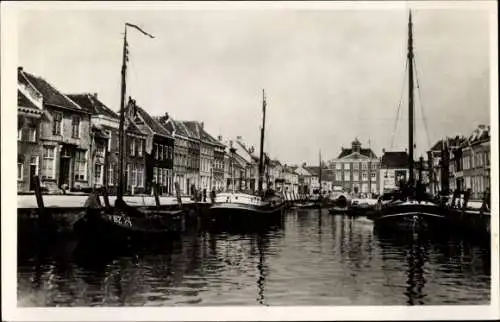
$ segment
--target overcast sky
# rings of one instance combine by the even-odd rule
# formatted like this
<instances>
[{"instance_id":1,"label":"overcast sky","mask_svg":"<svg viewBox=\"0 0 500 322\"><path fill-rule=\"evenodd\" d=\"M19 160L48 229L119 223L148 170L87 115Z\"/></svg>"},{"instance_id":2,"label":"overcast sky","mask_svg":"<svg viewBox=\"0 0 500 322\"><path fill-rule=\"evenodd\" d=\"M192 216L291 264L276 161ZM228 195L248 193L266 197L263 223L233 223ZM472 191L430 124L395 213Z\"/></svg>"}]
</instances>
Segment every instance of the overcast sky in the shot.
<instances>
[{"instance_id":1,"label":"overcast sky","mask_svg":"<svg viewBox=\"0 0 500 322\"><path fill-rule=\"evenodd\" d=\"M143 108L153 115L168 113L178 120L200 120L213 136L234 137L241 135L245 141L258 147L262 107L262 88L266 89L268 100L266 150L274 157L288 163L317 163L320 147L324 158L332 159L356 137L367 147L369 141L376 154L380 156L382 148L390 149L405 69L408 12L404 8L395 10L214 10L95 11L25 11L18 16L19 35L18 44L19 65L27 71L44 78L65 93L96 92L101 100L114 110L119 110L120 76L124 21L138 24L157 38L151 40L133 29L129 30L130 58L127 95L132 95ZM413 12L416 61L423 105L416 91L417 150L419 154L429 147L421 112L423 107L427 120L431 144L442 136L471 133L478 124L489 124L489 28L488 11L447 9L432 10L418 9ZM404 149L407 145L407 82L404 86L404 97L393 149Z\"/></svg>"}]
</instances>

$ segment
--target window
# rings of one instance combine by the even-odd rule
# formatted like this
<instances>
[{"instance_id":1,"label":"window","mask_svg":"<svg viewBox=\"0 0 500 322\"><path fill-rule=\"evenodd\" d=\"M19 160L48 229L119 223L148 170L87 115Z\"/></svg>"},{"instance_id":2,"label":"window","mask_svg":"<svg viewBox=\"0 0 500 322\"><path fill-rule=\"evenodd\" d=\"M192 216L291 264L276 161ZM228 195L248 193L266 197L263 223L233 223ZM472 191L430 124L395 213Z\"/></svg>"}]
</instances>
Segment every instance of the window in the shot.
<instances>
[{"instance_id":1,"label":"window","mask_svg":"<svg viewBox=\"0 0 500 322\"><path fill-rule=\"evenodd\" d=\"M19 180L23 180L23 163L18 161L17 166L17 179Z\"/></svg>"},{"instance_id":2,"label":"window","mask_svg":"<svg viewBox=\"0 0 500 322\"><path fill-rule=\"evenodd\" d=\"M344 163L344 169L346 170L350 170L350 163Z\"/></svg>"},{"instance_id":3,"label":"window","mask_svg":"<svg viewBox=\"0 0 500 322\"><path fill-rule=\"evenodd\" d=\"M366 170L364 171L368 170L368 163L364 162L363 164L362 162L362 170Z\"/></svg>"},{"instance_id":4,"label":"window","mask_svg":"<svg viewBox=\"0 0 500 322\"><path fill-rule=\"evenodd\" d=\"M359 181L359 172L355 171L353 171L353 181Z\"/></svg>"},{"instance_id":5,"label":"window","mask_svg":"<svg viewBox=\"0 0 500 322\"><path fill-rule=\"evenodd\" d=\"M159 160L163 160L163 145L159 145Z\"/></svg>"},{"instance_id":6,"label":"window","mask_svg":"<svg viewBox=\"0 0 500 322\"><path fill-rule=\"evenodd\" d=\"M158 177L158 169L157 167L153 167L153 182L155 183L159 182L157 181Z\"/></svg>"},{"instance_id":7,"label":"window","mask_svg":"<svg viewBox=\"0 0 500 322\"><path fill-rule=\"evenodd\" d=\"M133 138L131 138L130 143L130 155L133 156L135 155L135 139Z\"/></svg>"},{"instance_id":8,"label":"window","mask_svg":"<svg viewBox=\"0 0 500 322\"><path fill-rule=\"evenodd\" d=\"M137 146L137 154L140 158L143 154L143 140L141 139L139 139L137 143L138 143Z\"/></svg>"},{"instance_id":9,"label":"window","mask_svg":"<svg viewBox=\"0 0 500 322\"><path fill-rule=\"evenodd\" d=\"M74 179L77 180L86 180L86 151L77 151L75 152L74 171Z\"/></svg>"},{"instance_id":10,"label":"window","mask_svg":"<svg viewBox=\"0 0 500 322\"><path fill-rule=\"evenodd\" d=\"M371 165L371 169L374 170L378 169L377 168L377 164L376 163L372 163Z\"/></svg>"},{"instance_id":11,"label":"window","mask_svg":"<svg viewBox=\"0 0 500 322\"><path fill-rule=\"evenodd\" d=\"M107 151L111 151L112 134L112 132L108 130L107 132L106 130L107 137L108 135L107 146Z\"/></svg>"},{"instance_id":12,"label":"window","mask_svg":"<svg viewBox=\"0 0 500 322\"><path fill-rule=\"evenodd\" d=\"M376 181L376 172L371 172L371 181Z\"/></svg>"},{"instance_id":13,"label":"window","mask_svg":"<svg viewBox=\"0 0 500 322\"><path fill-rule=\"evenodd\" d=\"M367 171L363 171L362 174L362 181L368 181L368 173Z\"/></svg>"},{"instance_id":14,"label":"window","mask_svg":"<svg viewBox=\"0 0 500 322\"><path fill-rule=\"evenodd\" d=\"M155 143L153 149L153 151L154 159L158 160L158 144Z\"/></svg>"},{"instance_id":15,"label":"window","mask_svg":"<svg viewBox=\"0 0 500 322\"><path fill-rule=\"evenodd\" d=\"M99 145L97 145L96 150L96 156L99 157L104 158L105 156L105 146L101 144Z\"/></svg>"},{"instance_id":16,"label":"window","mask_svg":"<svg viewBox=\"0 0 500 322\"><path fill-rule=\"evenodd\" d=\"M19 128L18 131L17 140L20 141L22 140L22 135L23 131L22 128Z\"/></svg>"},{"instance_id":17,"label":"window","mask_svg":"<svg viewBox=\"0 0 500 322\"><path fill-rule=\"evenodd\" d=\"M131 186L137 186L137 168L135 164L132 167Z\"/></svg>"},{"instance_id":18,"label":"window","mask_svg":"<svg viewBox=\"0 0 500 322\"><path fill-rule=\"evenodd\" d=\"M348 171L344 171L344 181L350 181L350 172Z\"/></svg>"},{"instance_id":19,"label":"window","mask_svg":"<svg viewBox=\"0 0 500 322\"><path fill-rule=\"evenodd\" d=\"M95 184L101 184L101 186L103 182L102 171L103 165L101 164L95 164Z\"/></svg>"},{"instance_id":20,"label":"window","mask_svg":"<svg viewBox=\"0 0 500 322\"><path fill-rule=\"evenodd\" d=\"M55 147L43 147L43 154L42 175L42 179L55 179L54 170L55 170L54 163L55 159L54 155L55 151Z\"/></svg>"},{"instance_id":21,"label":"window","mask_svg":"<svg viewBox=\"0 0 500 322\"><path fill-rule=\"evenodd\" d=\"M359 170L359 163L355 162L354 164L353 162L353 170Z\"/></svg>"},{"instance_id":22,"label":"window","mask_svg":"<svg viewBox=\"0 0 500 322\"><path fill-rule=\"evenodd\" d=\"M32 125L33 126L28 127L27 132L28 130L27 140L30 142L36 142L36 134L37 130L36 126Z\"/></svg>"},{"instance_id":23,"label":"window","mask_svg":"<svg viewBox=\"0 0 500 322\"><path fill-rule=\"evenodd\" d=\"M130 164L127 163L126 168L126 182L127 186L130 186L131 179L130 176L131 171L130 170Z\"/></svg>"},{"instance_id":24,"label":"window","mask_svg":"<svg viewBox=\"0 0 500 322\"><path fill-rule=\"evenodd\" d=\"M55 112L52 116L53 116L53 127L52 131L54 135L61 135L62 127L62 121L63 117L62 113Z\"/></svg>"},{"instance_id":25,"label":"window","mask_svg":"<svg viewBox=\"0 0 500 322\"><path fill-rule=\"evenodd\" d=\"M112 164L109 164L108 167L108 185L109 185L113 186L114 184L114 169Z\"/></svg>"},{"instance_id":26,"label":"window","mask_svg":"<svg viewBox=\"0 0 500 322\"><path fill-rule=\"evenodd\" d=\"M76 116L73 116L72 119L72 138L79 138L80 130L80 117Z\"/></svg>"},{"instance_id":27,"label":"window","mask_svg":"<svg viewBox=\"0 0 500 322\"><path fill-rule=\"evenodd\" d=\"M144 185L144 170L142 166L138 166L137 173L137 186L139 187L143 187Z\"/></svg>"},{"instance_id":28,"label":"window","mask_svg":"<svg viewBox=\"0 0 500 322\"><path fill-rule=\"evenodd\" d=\"M342 181L342 172L340 171L336 171L335 177L336 181Z\"/></svg>"}]
</instances>

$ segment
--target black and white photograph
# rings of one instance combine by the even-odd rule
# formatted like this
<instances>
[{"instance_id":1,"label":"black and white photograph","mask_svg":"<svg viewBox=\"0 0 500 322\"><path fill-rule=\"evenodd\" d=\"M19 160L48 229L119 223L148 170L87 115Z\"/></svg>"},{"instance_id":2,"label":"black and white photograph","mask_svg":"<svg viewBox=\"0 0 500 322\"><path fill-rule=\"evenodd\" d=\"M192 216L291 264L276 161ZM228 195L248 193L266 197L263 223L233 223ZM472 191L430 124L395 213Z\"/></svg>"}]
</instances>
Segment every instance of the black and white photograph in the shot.
<instances>
[{"instance_id":1,"label":"black and white photograph","mask_svg":"<svg viewBox=\"0 0 500 322\"><path fill-rule=\"evenodd\" d=\"M2 3L2 283L5 320L262 320L327 319L332 320L499 318L498 263L498 90L497 7L495 1L267 2L47 2Z\"/></svg>"}]
</instances>

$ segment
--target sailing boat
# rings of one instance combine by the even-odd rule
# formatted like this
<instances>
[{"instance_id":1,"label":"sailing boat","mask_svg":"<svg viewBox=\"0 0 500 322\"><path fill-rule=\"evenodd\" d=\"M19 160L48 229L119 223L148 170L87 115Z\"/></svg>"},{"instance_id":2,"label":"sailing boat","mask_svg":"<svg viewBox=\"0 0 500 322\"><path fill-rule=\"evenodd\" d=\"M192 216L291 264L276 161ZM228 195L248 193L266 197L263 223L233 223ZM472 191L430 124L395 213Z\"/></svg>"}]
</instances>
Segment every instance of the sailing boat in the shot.
<instances>
[{"instance_id":1,"label":"sailing boat","mask_svg":"<svg viewBox=\"0 0 500 322\"><path fill-rule=\"evenodd\" d=\"M215 221L223 221L228 220L232 222L243 221L247 222L249 220L254 223L263 222L275 217L277 215L281 214L284 205L283 200L280 196L276 195L269 185L266 187L266 191L263 191L264 167L264 146L265 126L266 104L265 93L263 89L263 118L261 132L260 147L259 170L258 190L257 194L238 192L226 192L217 194L214 201L210 208L211 219Z\"/></svg>"},{"instance_id":2,"label":"sailing boat","mask_svg":"<svg viewBox=\"0 0 500 322\"><path fill-rule=\"evenodd\" d=\"M88 210L88 214L85 218L85 222L78 224L79 230L84 238L97 239L96 236L104 237L107 241L116 242L135 240L145 241L154 237L171 235L173 233L175 234L184 227L183 209L162 209L158 206L151 209L140 209L127 205L123 198L125 184L124 167L126 139L125 131L126 127L126 121L130 121L136 112L135 101L130 98L126 107L125 105L126 79L127 63L129 59L128 54L127 27L135 28L144 34L152 38L155 38L137 26L129 23L125 23L124 39L121 76L121 85L119 133L119 167L117 196L114 207L101 208L97 207Z\"/></svg>"},{"instance_id":3,"label":"sailing boat","mask_svg":"<svg viewBox=\"0 0 500 322\"><path fill-rule=\"evenodd\" d=\"M412 229L428 229L436 227L440 227L448 223L448 218L443 208L426 197L423 187L422 180L421 171L417 182L415 185L414 172L414 141L413 137L414 117L414 92L413 65L414 59L413 44L412 16L410 11L409 15L408 32L408 54L407 54L409 78L409 173L409 179L401 189L394 194L394 198L390 202L383 204L379 198L376 210L368 216L374 221L375 226L383 227L388 226L409 227Z\"/></svg>"}]
</instances>

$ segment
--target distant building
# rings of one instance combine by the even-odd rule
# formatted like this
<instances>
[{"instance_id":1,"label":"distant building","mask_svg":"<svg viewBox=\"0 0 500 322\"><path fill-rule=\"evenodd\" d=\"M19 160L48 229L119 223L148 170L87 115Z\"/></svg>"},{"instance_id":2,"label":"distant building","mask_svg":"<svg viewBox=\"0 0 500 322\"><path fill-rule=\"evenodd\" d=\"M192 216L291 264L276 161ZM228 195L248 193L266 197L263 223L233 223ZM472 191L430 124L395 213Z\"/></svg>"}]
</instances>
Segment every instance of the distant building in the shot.
<instances>
[{"instance_id":1,"label":"distant building","mask_svg":"<svg viewBox=\"0 0 500 322\"><path fill-rule=\"evenodd\" d=\"M380 181L379 193L383 193L392 191L398 188L401 181L407 181L409 177L409 156L407 152L393 151L384 151L380 164L380 175L379 173Z\"/></svg>"},{"instance_id":2,"label":"distant building","mask_svg":"<svg viewBox=\"0 0 500 322\"><path fill-rule=\"evenodd\" d=\"M456 172L455 175L458 179L458 188L464 190L471 189L472 193L471 199L481 199L485 191L490 188L490 143L491 139L489 126L481 125L461 144L463 171Z\"/></svg>"},{"instance_id":3,"label":"distant building","mask_svg":"<svg viewBox=\"0 0 500 322\"><path fill-rule=\"evenodd\" d=\"M151 116L142 107L136 106L137 112L134 121L142 132L147 135L145 148L146 156L146 190L149 194L153 192L153 183L158 183L160 189L159 194L173 194L173 167L174 139L171 133L165 127L161 125L159 121ZM127 164L126 171L126 176L134 178L137 168L134 168L134 164ZM127 142L129 145L129 150L131 154L135 153L135 141ZM132 180L131 185L135 184Z\"/></svg>"},{"instance_id":4,"label":"distant building","mask_svg":"<svg viewBox=\"0 0 500 322\"><path fill-rule=\"evenodd\" d=\"M310 195L314 193L318 193L319 187L318 174L315 172L311 172L304 162L302 166L298 167L295 172L298 176L298 193L303 194Z\"/></svg>"},{"instance_id":5,"label":"distant building","mask_svg":"<svg viewBox=\"0 0 500 322\"><path fill-rule=\"evenodd\" d=\"M330 161L330 170L334 172L334 177L333 186L341 187L347 192L358 194L379 193L379 164L379 160L371 148L362 148L361 144L356 138L351 144L351 148L342 148L339 156L335 159Z\"/></svg>"},{"instance_id":6,"label":"distant building","mask_svg":"<svg viewBox=\"0 0 500 322\"><path fill-rule=\"evenodd\" d=\"M299 192L299 176L296 172L297 167L295 166L289 166L285 165L283 169L283 191L285 192L298 194Z\"/></svg>"},{"instance_id":7,"label":"distant building","mask_svg":"<svg viewBox=\"0 0 500 322\"><path fill-rule=\"evenodd\" d=\"M192 139L189 138L189 132L183 122L176 121L167 114L162 117L158 118L160 122L172 135L174 139L173 178L174 184L178 183L181 194L190 194L190 188L187 179L189 155L189 146Z\"/></svg>"},{"instance_id":8,"label":"distant building","mask_svg":"<svg viewBox=\"0 0 500 322\"><path fill-rule=\"evenodd\" d=\"M273 160L271 159L269 163L269 171L270 181L272 184L274 189L277 190L279 189L281 175L283 170L283 167L279 161L275 159Z\"/></svg>"},{"instance_id":9,"label":"distant building","mask_svg":"<svg viewBox=\"0 0 500 322\"><path fill-rule=\"evenodd\" d=\"M430 169L429 174L429 183L428 192L434 195L436 195L444 189L453 190L457 187L457 181L454 174L462 168L461 155L461 145L465 138L463 137L457 136L455 137L442 139L435 143L427 153L428 165Z\"/></svg>"}]
</instances>

